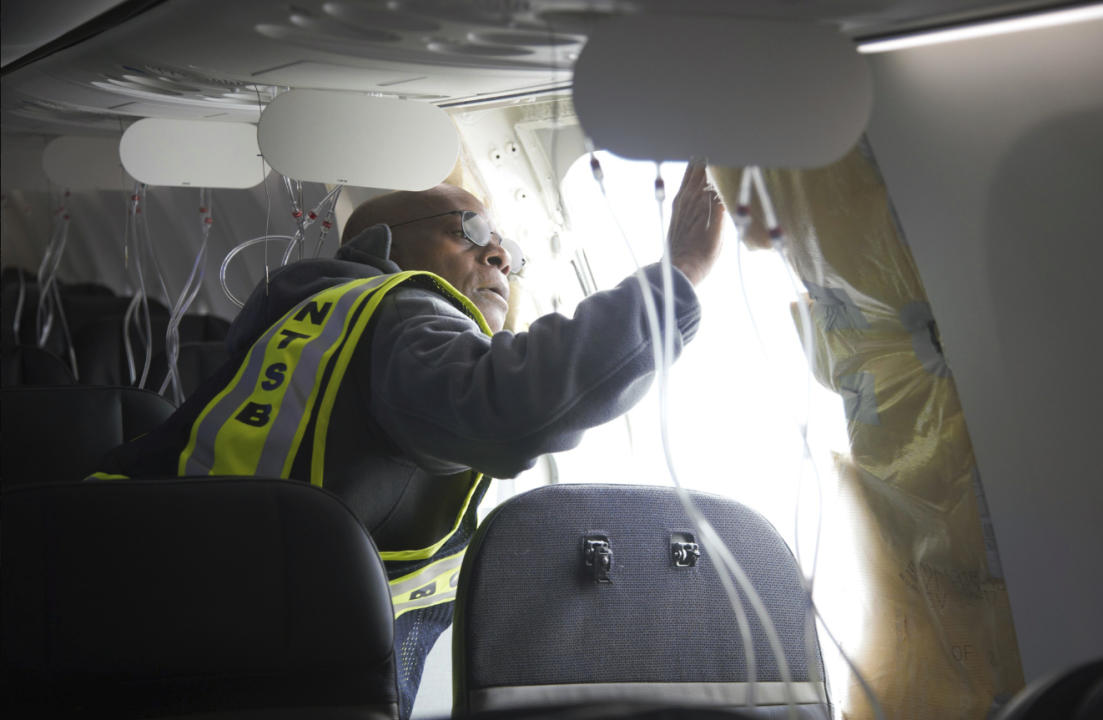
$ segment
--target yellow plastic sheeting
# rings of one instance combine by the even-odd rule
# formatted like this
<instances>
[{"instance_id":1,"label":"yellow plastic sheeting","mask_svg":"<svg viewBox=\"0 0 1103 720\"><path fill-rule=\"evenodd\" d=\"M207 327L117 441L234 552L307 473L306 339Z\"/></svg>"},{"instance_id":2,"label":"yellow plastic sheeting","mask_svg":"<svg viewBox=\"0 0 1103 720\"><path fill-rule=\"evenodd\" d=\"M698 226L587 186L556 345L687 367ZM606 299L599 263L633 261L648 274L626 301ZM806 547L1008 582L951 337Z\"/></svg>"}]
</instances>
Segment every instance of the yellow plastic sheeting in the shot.
<instances>
[{"instance_id":1,"label":"yellow plastic sheeting","mask_svg":"<svg viewBox=\"0 0 1103 720\"><path fill-rule=\"evenodd\" d=\"M841 504L847 509L868 593L855 599L861 606L865 631L861 647L847 649L876 693L887 718L913 719L936 718L985 718L1024 684L1004 581L987 574L969 547L957 558L959 547L973 544L968 538L978 532L975 505L965 500L947 513L841 458L839 462ZM844 706L846 718L873 718L873 712L862 690L852 681ZM972 473L952 479L953 484L967 487L972 484Z\"/></svg>"},{"instance_id":2,"label":"yellow plastic sheeting","mask_svg":"<svg viewBox=\"0 0 1103 720\"><path fill-rule=\"evenodd\" d=\"M859 646L843 644L876 693L888 718L982 718L1024 685L1006 591L972 449L957 393L915 264L898 231L885 186L863 149L856 149L835 164L820 169L763 171L786 240L786 257L807 288L815 377L844 398L852 457L839 459L840 491L850 514L867 594L860 598L866 628ZM872 718L872 710L855 683L845 699L835 692L847 718ZM716 184L730 209L734 207L741 169L712 169ZM764 246L761 224L751 226L747 245ZM792 314L803 341L806 335L797 306Z\"/></svg>"}]
</instances>

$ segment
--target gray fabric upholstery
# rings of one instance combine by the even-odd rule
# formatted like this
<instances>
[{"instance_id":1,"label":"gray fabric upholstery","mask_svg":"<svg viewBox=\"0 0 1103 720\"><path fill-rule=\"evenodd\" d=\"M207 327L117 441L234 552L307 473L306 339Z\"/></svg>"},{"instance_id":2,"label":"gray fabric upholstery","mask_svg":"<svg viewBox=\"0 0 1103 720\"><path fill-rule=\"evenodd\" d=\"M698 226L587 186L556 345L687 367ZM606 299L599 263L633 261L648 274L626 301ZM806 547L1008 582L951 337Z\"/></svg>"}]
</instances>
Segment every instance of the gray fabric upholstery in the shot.
<instances>
[{"instance_id":1,"label":"gray fabric upholstery","mask_svg":"<svg viewBox=\"0 0 1103 720\"><path fill-rule=\"evenodd\" d=\"M696 535L672 488L613 485L558 485L541 488L509 500L489 515L470 545L460 577L454 634L455 708L469 712L533 704L664 700L690 706L743 706L750 688L748 668L735 614L719 580L712 551ZM693 492L692 498L743 567L766 606L782 643L792 679L803 696L802 717L826 717L823 669L817 638L805 638L806 605L796 562L783 540L763 518L735 501ZM781 673L762 626L741 593L750 621L757 672L757 717L784 716ZM598 582L583 558L585 538L607 538L613 554L607 582ZM672 559L671 540L685 541L692 534L702 548L695 567L677 567Z\"/></svg>"}]
</instances>

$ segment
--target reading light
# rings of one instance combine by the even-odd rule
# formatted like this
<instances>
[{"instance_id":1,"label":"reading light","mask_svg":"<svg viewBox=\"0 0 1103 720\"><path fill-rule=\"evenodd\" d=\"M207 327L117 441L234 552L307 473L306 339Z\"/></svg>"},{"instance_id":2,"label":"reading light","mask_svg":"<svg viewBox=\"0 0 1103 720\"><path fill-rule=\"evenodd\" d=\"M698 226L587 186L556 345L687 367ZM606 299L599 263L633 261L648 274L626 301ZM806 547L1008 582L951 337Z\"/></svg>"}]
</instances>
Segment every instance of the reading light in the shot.
<instances>
[{"instance_id":1,"label":"reading light","mask_svg":"<svg viewBox=\"0 0 1103 720\"><path fill-rule=\"evenodd\" d=\"M965 25L867 41L858 44L858 51L864 53L879 53L929 45L1036 29L1084 21L1103 19L1103 4L1090 5L1043 12Z\"/></svg>"}]
</instances>

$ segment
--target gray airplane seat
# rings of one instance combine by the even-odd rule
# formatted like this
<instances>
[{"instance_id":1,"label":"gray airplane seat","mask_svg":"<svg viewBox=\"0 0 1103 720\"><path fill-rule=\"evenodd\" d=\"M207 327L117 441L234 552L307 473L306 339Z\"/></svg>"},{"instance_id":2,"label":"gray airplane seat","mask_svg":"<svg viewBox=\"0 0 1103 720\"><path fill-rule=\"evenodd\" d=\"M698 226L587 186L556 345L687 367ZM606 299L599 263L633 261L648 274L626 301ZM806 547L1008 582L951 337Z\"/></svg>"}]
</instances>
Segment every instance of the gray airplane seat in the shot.
<instances>
[{"instance_id":1,"label":"gray airplane seat","mask_svg":"<svg viewBox=\"0 0 1103 720\"><path fill-rule=\"evenodd\" d=\"M208 342L224 340L228 334L231 323L224 319L213 315L191 314L184 314L181 319L179 327L179 334L182 342Z\"/></svg>"},{"instance_id":2,"label":"gray airplane seat","mask_svg":"<svg viewBox=\"0 0 1103 720\"><path fill-rule=\"evenodd\" d=\"M3 545L2 576L3 669L0 684L4 717L370 718L397 719L397 685L394 659L392 606L384 568L373 541L346 506L328 492L302 482L251 478L172 478L21 486L2 494Z\"/></svg>"},{"instance_id":3,"label":"gray airplane seat","mask_svg":"<svg viewBox=\"0 0 1103 720\"><path fill-rule=\"evenodd\" d=\"M74 377L66 362L50 351L33 345L15 345L4 347L0 352L0 383L3 387L16 386L45 386L70 385L74 383Z\"/></svg>"},{"instance_id":4,"label":"gray airplane seat","mask_svg":"<svg viewBox=\"0 0 1103 720\"><path fill-rule=\"evenodd\" d=\"M181 342L177 364L183 394L186 398L206 379L215 373L230 357L224 341ZM150 376L152 387L158 390L168 371L166 354L162 351L152 360ZM166 387L164 397L173 398L171 387Z\"/></svg>"},{"instance_id":5,"label":"gray airplane seat","mask_svg":"<svg viewBox=\"0 0 1103 720\"><path fill-rule=\"evenodd\" d=\"M129 298L103 298L109 305L106 312L83 312L71 322L72 345L77 359L80 383L92 385L117 385L131 383L130 364L126 351L127 338L124 334L124 317ZM152 299L149 303L152 357L164 349L170 311ZM133 321L127 329L136 379L140 379L145 363L147 344L144 333L144 321L136 327ZM149 378L147 386L153 382Z\"/></svg>"},{"instance_id":6,"label":"gray airplane seat","mask_svg":"<svg viewBox=\"0 0 1103 720\"><path fill-rule=\"evenodd\" d=\"M173 413L175 406L155 393L137 388L71 385L58 387L6 387L0 390L0 414L2 418L0 481L5 488L20 484L79 480L98 469L97 464L109 450L156 427Z\"/></svg>"},{"instance_id":7,"label":"gray airplane seat","mask_svg":"<svg viewBox=\"0 0 1103 720\"><path fill-rule=\"evenodd\" d=\"M758 675L753 685L736 615L718 576L716 552L695 532L672 488L618 485L564 485L547 486L510 499L492 512L476 532L463 561L457 592L453 637L454 711L458 715L537 712L536 707L629 703L661 704L686 709L731 709L755 718L786 718L787 688L763 626L742 591ZM806 635L806 606L797 563L781 536L763 518L734 500L693 492L691 497L740 563L769 612L790 671L792 696L800 718L830 718L818 638ZM747 706L753 688L754 708Z\"/></svg>"}]
</instances>

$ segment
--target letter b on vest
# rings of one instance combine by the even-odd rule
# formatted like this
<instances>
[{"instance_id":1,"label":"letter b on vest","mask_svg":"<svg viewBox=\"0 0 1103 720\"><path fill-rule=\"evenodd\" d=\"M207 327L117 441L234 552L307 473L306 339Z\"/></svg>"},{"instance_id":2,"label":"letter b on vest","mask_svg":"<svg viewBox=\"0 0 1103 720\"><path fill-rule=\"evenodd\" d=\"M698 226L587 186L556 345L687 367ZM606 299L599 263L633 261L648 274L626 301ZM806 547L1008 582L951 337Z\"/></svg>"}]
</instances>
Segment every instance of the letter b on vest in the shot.
<instances>
[{"instance_id":1,"label":"letter b on vest","mask_svg":"<svg viewBox=\"0 0 1103 720\"><path fill-rule=\"evenodd\" d=\"M250 401L234 418L245 424L256 427L263 427L269 422L273 406L270 404L262 404Z\"/></svg>"}]
</instances>

